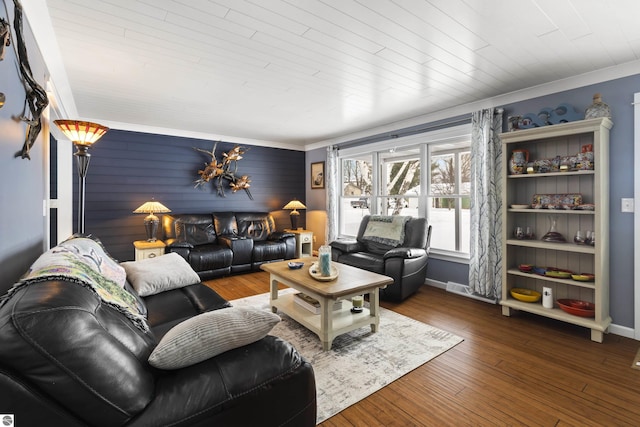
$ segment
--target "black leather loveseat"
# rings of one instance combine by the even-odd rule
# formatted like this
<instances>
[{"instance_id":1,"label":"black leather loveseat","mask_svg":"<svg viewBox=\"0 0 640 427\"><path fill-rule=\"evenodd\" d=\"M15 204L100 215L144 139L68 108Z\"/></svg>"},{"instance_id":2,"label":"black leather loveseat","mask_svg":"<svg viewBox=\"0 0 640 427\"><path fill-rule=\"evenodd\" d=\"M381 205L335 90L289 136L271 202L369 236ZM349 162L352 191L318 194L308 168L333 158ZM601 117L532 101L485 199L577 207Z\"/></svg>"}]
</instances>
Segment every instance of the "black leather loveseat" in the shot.
<instances>
[{"instance_id":1,"label":"black leather loveseat","mask_svg":"<svg viewBox=\"0 0 640 427\"><path fill-rule=\"evenodd\" d=\"M138 317L100 296L82 277L91 277L91 283L96 283L115 271L104 253L92 247L80 255L88 262L78 270L35 264L22 281L0 299L0 413L13 415L16 426L258 426L313 426L316 421L316 395L313 369L289 343L270 335L187 366L162 369L151 365L151 356L162 343L161 339L188 322L213 315L231 313L238 310L205 285L196 283L141 297L126 280L122 289L127 298L112 292L121 300L131 301L148 327ZM178 255L165 255L154 260L175 258L189 267ZM59 255L62 244L38 258L57 250ZM97 265L101 273L97 276L91 271ZM191 342L200 348L199 336ZM261 315L275 316L266 309ZM187 357L193 352L184 348Z\"/></svg>"},{"instance_id":2,"label":"black leather loveseat","mask_svg":"<svg viewBox=\"0 0 640 427\"><path fill-rule=\"evenodd\" d=\"M162 221L167 252L176 252L183 256L203 280L244 271L258 270L262 263L292 259L295 255L295 234L277 231L273 216L265 212L214 212L205 214L185 214L163 215Z\"/></svg>"},{"instance_id":3,"label":"black leather loveseat","mask_svg":"<svg viewBox=\"0 0 640 427\"><path fill-rule=\"evenodd\" d=\"M430 249L431 227L425 218L419 218L396 216L377 216L367 215L362 218L356 239L343 239L331 242L332 252L332 260L345 264L382 274L393 278L394 283L380 290L380 297L387 300L402 301L417 291L425 282ZM385 234L385 227L397 233Z\"/></svg>"}]
</instances>

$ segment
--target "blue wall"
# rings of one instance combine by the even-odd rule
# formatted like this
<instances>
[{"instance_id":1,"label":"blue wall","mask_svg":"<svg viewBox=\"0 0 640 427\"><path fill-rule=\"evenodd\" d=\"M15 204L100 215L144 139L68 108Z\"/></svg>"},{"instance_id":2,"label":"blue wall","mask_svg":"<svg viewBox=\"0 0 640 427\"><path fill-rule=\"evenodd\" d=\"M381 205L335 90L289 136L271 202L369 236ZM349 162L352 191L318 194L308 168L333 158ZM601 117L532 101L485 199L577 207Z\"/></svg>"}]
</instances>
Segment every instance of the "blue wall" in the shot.
<instances>
[{"instance_id":1,"label":"blue wall","mask_svg":"<svg viewBox=\"0 0 640 427\"><path fill-rule=\"evenodd\" d=\"M142 133L111 130L90 149L91 159L86 180L85 232L94 234L100 238L113 256L122 261L134 259L133 241L146 239L143 223L144 215L131 212L151 197L168 207L174 213L207 213L215 211L272 211L279 229L290 227L289 212L281 208L294 197L304 201L305 181L305 152L246 145L248 150L238 164L238 174L249 175L252 180L250 190L253 200L243 191L233 193L225 186L225 197L219 197L212 183L200 188L194 188L194 181L198 178L197 171L212 159L206 155L198 152L193 147L211 151L214 145L212 141ZM218 160L222 160L222 154L236 145L219 141L216 152ZM74 173L74 199L77 192L77 174ZM304 215L301 215L301 223L304 227ZM77 221L74 217L74 231Z\"/></svg>"},{"instance_id":2,"label":"blue wall","mask_svg":"<svg viewBox=\"0 0 640 427\"><path fill-rule=\"evenodd\" d=\"M46 197L44 182L46 155L43 131L31 151L31 161L14 156L22 150L26 133L26 124L13 119L24 114L25 102L25 89L21 81L14 45L16 38L13 32L12 45L5 48L5 59L0 62L0 91L5 94L6 101L0 112L0 295L17 280L43 251L46 243L45 227L43 213L43 201ZM46 71L43 59L32 37L32 33L25 18L23 27L30 65L34 78L44 86ZM13 2L6 1L5 8L0 9L0 16L9 22L13 31ZM9 17L4 14L5 10L9 11Z\"/></svg>"}]
</instances>

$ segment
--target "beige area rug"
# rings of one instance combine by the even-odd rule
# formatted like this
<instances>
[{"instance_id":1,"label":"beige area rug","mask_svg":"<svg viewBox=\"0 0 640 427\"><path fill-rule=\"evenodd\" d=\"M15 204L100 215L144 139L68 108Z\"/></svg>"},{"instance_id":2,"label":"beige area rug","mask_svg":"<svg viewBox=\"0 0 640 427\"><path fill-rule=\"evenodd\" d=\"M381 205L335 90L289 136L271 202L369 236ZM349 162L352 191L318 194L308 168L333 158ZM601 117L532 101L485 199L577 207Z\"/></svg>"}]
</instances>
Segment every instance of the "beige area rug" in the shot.
<instances>
[{"instance_id":1,"label":"beige area rug","mask_svg":"<svg viewBox=\"0 0 640 427\"><path fill-rule=\"evenodd\" d=\"M631 366L633 369L637 369L640 370L640 349L639 349L635 357Z\"/></svg>"},{"instance_id":2,"label":"beige area rug","mask_svg":"<svg viewBox=\"0 0 640 427\"><path fill-rule=\"evenodd\" d=\"M394 381L402 376L462 342L462 338L386 309L381 308L381 315L379 332L373 334L368 326L337 337L334 341L330 351L323 351L318 337L281 312L279 313L283 321L276 325L270 334L291 342L297 349L313 366L316 380L318 409L317 422L320 423ZM251 306L270 310L269 301L269 293L231 301L234 306ZM280 292L294 292L291 288Z\"/></svg>"}]
</instances>

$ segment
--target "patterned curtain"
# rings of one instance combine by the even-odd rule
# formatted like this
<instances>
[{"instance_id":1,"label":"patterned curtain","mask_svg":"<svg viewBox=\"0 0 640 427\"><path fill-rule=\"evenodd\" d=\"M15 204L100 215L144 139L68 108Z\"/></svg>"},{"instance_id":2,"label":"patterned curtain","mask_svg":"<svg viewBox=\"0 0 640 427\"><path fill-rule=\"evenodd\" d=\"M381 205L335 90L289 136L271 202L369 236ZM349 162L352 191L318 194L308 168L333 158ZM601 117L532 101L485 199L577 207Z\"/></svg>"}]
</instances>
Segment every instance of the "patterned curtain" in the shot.
<instances>
[{"instance_id":1,"label":"patterned curtain","mask_svg":"<svg viewBox=\"0 0 640 427\"><path fill-rule=\"evenodd\" d=\"M491 108L472 113L471 167L471 207L470 211L471 225L469 279L469 290L475 294L498 301L501 297L502 277L502 218L501 211L502 183L501 179L502 165L502 150L501 141L498 135L502 129L502 109L495 110Z\"/></svg>"},{"instance_id":2,"label":"patterned curtain","mask_svg":"<svg viewBox=\"0 0 640 427\"><path fill-rule=\"evenodd\" d=\"M327 224L325 242L328 243L337 239L339 233L338 218L338 206L340 194L339 175L339 169L338 148L330 145L327 149L327 161L325 175L325 183L327 190L326 196L327 218Z\"/></svg>"}]
</instances>

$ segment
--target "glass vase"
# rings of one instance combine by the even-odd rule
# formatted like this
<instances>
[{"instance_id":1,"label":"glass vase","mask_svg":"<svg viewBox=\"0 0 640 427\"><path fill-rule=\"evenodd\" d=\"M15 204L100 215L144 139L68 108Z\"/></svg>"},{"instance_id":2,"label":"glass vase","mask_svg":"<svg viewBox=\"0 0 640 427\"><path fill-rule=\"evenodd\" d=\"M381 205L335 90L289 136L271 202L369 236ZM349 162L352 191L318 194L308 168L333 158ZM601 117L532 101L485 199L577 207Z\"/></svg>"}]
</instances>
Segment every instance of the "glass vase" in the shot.
<instances>
[{"instance_id":1,"label":"glass vase","mask_svg":"<svg viewBox=\"0 0 640 427\"><path fill-rule=\"evenodd\" d=\"M550 227L548 232L543 236L541 240L547 242L566 242L566 240L562 234L557 231L557 215L550 215L548 216L550 223Z\"/></svg>"}]
</instances>

